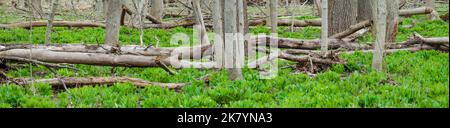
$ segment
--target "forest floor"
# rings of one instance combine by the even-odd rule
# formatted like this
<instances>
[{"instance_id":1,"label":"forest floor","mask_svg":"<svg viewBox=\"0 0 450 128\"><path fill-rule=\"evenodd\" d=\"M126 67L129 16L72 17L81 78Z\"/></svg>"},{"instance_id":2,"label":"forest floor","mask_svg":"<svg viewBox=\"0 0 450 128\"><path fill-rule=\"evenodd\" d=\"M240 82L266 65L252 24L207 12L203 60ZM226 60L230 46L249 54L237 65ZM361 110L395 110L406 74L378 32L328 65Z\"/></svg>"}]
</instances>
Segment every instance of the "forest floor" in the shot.
<instances>
[{"instance_id":1,"label":"forest floor","mask_svg":"<svg viewBox=\"0 0 450 128\"><path fill-rule=\"evenodd\" d=\"M449 104L449 54L432 50L413 53L404 51L391 54L384 58L384 73L377 73L371 69L371 63L372 53L360 53L340 55L349 62L346 68L340 64L333 65L330 69L318 74L314 77L296 71L296 63L285 61L279 61L279 75L273 79L259 79L258 71L251 69L243 69L245 80L229 82L226 71L190 69L180 69L176 75L170 75L160 68L117 68L115 76L127 76L155 82L174 83L191 83L177 91L156 87L137 88L129 84L119 84L90 87L71 88L69 92L53 89L47 84L39 84L24 87L11 84L0 85L0 108L18 107L16 108L51 107L63 108L68 107L83 108L87 107L116 108L180 107L184 108L199 107L247 107L251 108L270 107L299 107L314 108L318 107L385 108L409 107L416 108L430 107L437 108L447 108ZM401 26L406 26L416 21L416 25L411 28L400 27L397 40L404 41L415 32L427 37L449 37L449 23L441 20L427 21L425 14L405 18ZM100 28L55 28L51 41L63 44L72 43L96 44L97 40L102 43L104 39L104 30ZM145 42L156 42L154 36L158 37L162 47L175 47L180 46L168 44L172 35L176 33L185 33L192 36L192 28L177 27L172 29L145 29ZM66 69L56 70L60 75L68 77L111 76L111 67L75 65L81 70L77 72ZM288 27L280 27L278 31L280 37L303 39L316 39L320 37L320 27L305 27L291 32ZM30 31L26 29L0 29L0 43L30 43ZM120 34L120 44L136 44L139 40L139 31L131 28L122 27ZM45 27L32 28L31 38L33 44L43 44L45 39ZM19 17L4 8L0 8L0 23L10 23L18 21ZM33 78L54 78L53 74L44 67L32 66ZM27 66L7 73L7 77L30 77L30 67ZM270 33L269 29L263 26L251 27L251 33ZM358 39L359 42L369 42L374 40L370 34L366 34ZM438 9L439 13L448 13L448 5L440 5ZM210 83L207 87L204 82L205 75L209 77ZM304 19L317 18L313 16L301 16L296 19Z\"/></svg>"}]
</instances>

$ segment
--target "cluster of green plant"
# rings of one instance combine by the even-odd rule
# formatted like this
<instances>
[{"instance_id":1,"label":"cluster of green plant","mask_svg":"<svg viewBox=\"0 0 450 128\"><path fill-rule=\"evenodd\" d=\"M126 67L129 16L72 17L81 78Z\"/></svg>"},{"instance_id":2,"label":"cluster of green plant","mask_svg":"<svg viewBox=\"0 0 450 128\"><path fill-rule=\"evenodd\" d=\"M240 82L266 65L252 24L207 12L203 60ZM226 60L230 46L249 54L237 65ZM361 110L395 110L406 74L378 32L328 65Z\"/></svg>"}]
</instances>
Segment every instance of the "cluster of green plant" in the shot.
<instances>
[{"instance_id":1,"label":"cluster of green plant","mask_svg":"<svg viewBox=\"0 0 450 128\"><path fill-rule=\"evenodd\" d=\"M33 86L22 87L12 84L0 85L0 107L97 107L116 108L139 107L252 107L448 107L449 83L449 61L448 54L435 51L424 51L413 53L403 51L387 56L385 60L386 73L376 73L370 67L372 54L360 53L341 56L349 61L347 69L342 65L334 65L331 69L312 78L304 74L295 74L291 68L280 68L279 76L273 79L259 79L259 73L251 69L244 69L245 80L239 81L228 81L227 71L187 69L180 70L178 75L171 76L158 68L120 68L117 75L135 77L150 81L167 82L182 82L191 84L177 91L156 87L137 88L129 84L117 84L110 86L83 87L70 89L70 94L65 91L59 92L52 90L48 84L37 84ZM82 70L78 73L64 68L57 71L64 76L107 76L111 68L81 65L76 66ZM29 76L29 69L25 68L6 74L12 77ZM210 83L207 87L203 81L203 77L209 74ZM35 67L32 72L48 72L42 67ZM39 77L46 78L53 77L51 73ZM282 62L279 67L286 67L287 63Z\"/></svg>"},{"instance_id":2,"label":"cluster of green plant","mask_svg":"<svg viewBox=\"0 0 450 128\"><path fill-rule=\"evenodd\" d=\"M101 28L76 28L54 27L51 41L55 44L82 43L89 44L104 43L104 38L105 30ZM46 27L36 27L31 30L19 28L9 29L0 29L0 42L13 43L30 43L30 35L34 44L45 44L45 35ZM161 43L160 46L165 47L169 47L178 46L182 43L174 44L170 43L172 36L177 33L183 33L190 37L190 42L192 42L193 33L192 29L186 28L179 27L172 29L168 30L162 29L145 29L143 38L146 45L150 43L150 44L155 45L158 39ZM140 39L139 41L140 34L139 30L125 27L122 27L120 31L120 42L125 45L130 44L140 44Z\"/></svg>"},{"instance_id":3,"label":"cluster of green plant","mask_svg":"<svg viewBox=\"0 0 450 128\"><path fill-rule=\"evenodd\" d=\"M279 75L273 79L260 79L258 71L251 69L243 69L245 80L237 81L229 81L225 70L213 70L183 69L179 70L177 75L171 76L162 69L158 68L129 68L117 67L115 75L133 77L149 81L169 83L190 83L178 91L155 87L138 88L128 83L109 86L104 85L92 87L71 88L69 93L63 89L53 90L50 85L41 83L30 86L23 87L12 84L0 84L0 108L69 107L84 108L88 107L111 108L125 108L136 107L140 108L161 107L189 108L194 107L224 107L228 108L241 107L249 108L262 107L365 107L373 108L382 107L449 107L449 54L436 51L422 51L415 53L400 51L387 56L384 60L384 73L378 73L371 69L372 54L359 52L340 56L348 62L346 66L338 64L312 78L305 74L294 71L292 62L279 61ZM417 25L409 29L400 27L397 39L401 41L412 35L413 32L417 32L427 37L437 37L448 36L449 23L441 21L426 21L424 16L413 16L404 20L403 25L411 24L413 19L417 21ZM98 41L103 42L104 30L100 28L62 28L56 27L51 42L60 43L85 43L94 44ZM184 33L191 37L193 32L191 28L178 28L170 29L146 29L144 42L156 43L155 35L160 41L160 46L166 47L181 46L169 44L171 35L177 33ZM105 67L82 65L75 65L80 71L76 72L68 69L62 69L56 70L60 75L70 77L111 76L111 67ZM315 39L320 37L320 27L307 27L291 32L289 27L280 27L278 31L280 37L303 39ZM0 43L29 43L30 32L25 29L0 29ZM32 66L32 73L28 67L7 72L7 76L12 78L29 77L31 73L35 79L44 78L54 78L55 76L45 68L40 66ZM120 40L122 44L137 44L139 40L139 30L123 27L120 32ZM33 28L32 35L33 43L44 44L45 27ZM262 25L251 29L251 33L256 34L262 33L269 34L270 30ZM369 33L359 39L359 41L366 42L373 40ZM209 77L210 83L207 87L203 80L205 76ZM317 17L305 16L296 19L311 19Z\"/></svg>"}]
</instances>

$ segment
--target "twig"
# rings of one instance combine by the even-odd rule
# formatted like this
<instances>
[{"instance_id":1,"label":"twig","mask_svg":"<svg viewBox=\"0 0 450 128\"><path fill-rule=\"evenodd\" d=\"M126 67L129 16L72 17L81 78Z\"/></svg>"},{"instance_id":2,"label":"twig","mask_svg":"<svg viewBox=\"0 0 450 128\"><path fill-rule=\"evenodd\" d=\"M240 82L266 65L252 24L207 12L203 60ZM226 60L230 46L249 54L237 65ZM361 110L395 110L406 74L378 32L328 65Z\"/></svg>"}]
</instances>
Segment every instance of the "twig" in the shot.
<instances>
[{"instance_id":1,"label":"twig","mask_svg":"<svg viewBox=\"0 0 450 128\"><path fill-rule=\"evenodd\" d=\"M53 64L40 61L36 60L29 59L25 58L15 57L2 56L1 58L0 56L0 59L11 60L23 62L32 63L39 65L42 65L47 67L60 68L66 68L71 69L76 71L80 70L74 67L66 66L58 64Z\"/></svg>"},{"instance_id":2,"label":"twig","mask_svg":"<svg viewBox=\"0 0 450 128\"><path fill-rule=\"evenodd\" d=\"M177 73L171 70L166 66L168 65L165 65L165 64L161 62L159 58L158 57L156 63L161 67L167 72L171 75L176 75Z\"/></svg>"}]
</instances>

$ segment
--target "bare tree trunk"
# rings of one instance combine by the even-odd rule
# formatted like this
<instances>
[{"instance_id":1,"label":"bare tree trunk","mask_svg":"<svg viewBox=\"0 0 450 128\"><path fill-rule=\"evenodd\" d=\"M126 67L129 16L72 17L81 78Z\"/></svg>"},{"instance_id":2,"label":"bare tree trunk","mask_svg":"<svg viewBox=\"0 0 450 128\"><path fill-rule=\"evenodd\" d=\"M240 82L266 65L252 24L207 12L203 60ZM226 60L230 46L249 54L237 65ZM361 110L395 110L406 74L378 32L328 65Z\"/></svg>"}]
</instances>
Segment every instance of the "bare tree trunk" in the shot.
<instances>
[{"instance_id":1,"label":"bare tree trunk","mask_svg":"<svg viewBox=\"0 0 450 128\"><path fill-rule=\"evenodd\" d=\"M323 55L326 55L328 51L328 19L328 0L322 0L321 6L322 8L320 9L322 13L322 19L321 40L321 51Z\"/></svg>"},{"instance_id":2,"label":"bare tree trunk","mask_svg":"<svg viewBox=\"0 0 450 128\"><path fill-rule=\"evenodd\" d=\"M337 33L339 33L346 30L347 29L352 25L357 23L356 19L357 15L357 0L329 0L328 3L329 10L328 19L329 26L328 33L329 35L333 35Z\"/></svg>"},{"instance_id":3,"label":"bare tree trunk","mask_svg":"<svg viewBox=\"0 0 450 128\"><path fill-rule=\"evenodd\" d=\"M374 43L374 47L373 58L372 66L375 70L380 72L382 71L382 67L384 51L384 46L386 37L386 30L387 26L386 22L387 18L387 14L386 9L387 9L386 0L376 0L372 1L371 0L373 7L373 11L372 9L373 15L374 25L373 25L375 29L373 29L375 32L376 39Z\"/></svg>"},{"instance_id":4,"label":"bare tree trunk","mask_svg":"<svg viewBox=\"0 0 450 128\"><path fill-rule=\"evenodd\" d=\"M56 11L57 11L57 7L59 3L59 0L52 0L51 11L48 18L48 21L46 29L46 37L45 44L51 44L51 36L53 25L54 16Z\"/></svg>"},{"instance_id":5,"label":"bare tree trunk","mask_svg":"<svg viewBox=\"0 0 450 128\"><path fill-rule=\"evenodd\" d=\"M224 46L225 48L224 39L224 35L223 26L224 21L223 14L224 16L223 10L224 12L223 4L224 6L224 0L214 0L213 3L213 16L213 26L215 35L214 44L214 60L217 64L217 68L223 68L224 64Z\"/></svg>"},{"instance_id":6,"label":"bare tree trunk","mask_svg":"<svg viewBox=\"0 0 450 128\"><path fill-rule=\"evenodd\" d=\"M119 46L119 40L120 22L120 16L122 11L121 6L122 8L121 0L108 0L108 7L106 23L106 29L105 44L108 45L115 46Z\"/></svg>"},{"instance_id":7,"label":"bare tree trunk","mask_svg":"<svg viewBox=\"0 0 450 128\"><path fill-rule=\"evenodd\" d=\"M225 0L224 5L224 22L225 44L225 58L224 56L225 62L225 67L228 68L228 73L230 81L231 80L236 80L243 79L242 73L241 69L237 67L237 61L236 63L237 54L239 42L237 41L237 37L236 35L238 31L237 29L238 27L237 21L238 15L237 6L237 2L243 0Z\"/></svg>"},{"instance_id":8,"label":"bare tree trunk","mask_svg":"<svg viewBox=\"0 0 450 128\"><path fill-rule=\"evenodd\" d=\"M370 20L372 17L372 11L371 7L372 8L370 0L358 0L358 8L357 21L360 22L367 20Z\"/></svg>"},{"instance_id":9,"label":"bare tree trunk","mask_svg":"<svg viewBox=\"0 0 450 128\"><path fill-rule=\"evenodd\" d=\"M272 35L273 34L277 33L277 24L278 26L277 22L278 23L277 19L278 15L277 10L278 4L278 0L270 0L269 6L270 8L270 23Z\"/></svg>"},{"instance_id":10,"label":"bare tree trunk","mask_svg":"<svg viewBox=\"0 0 450 128\"><path fill-rule=\"evenodd\" d=\"M162 0L151 0L151 6L152 4L150 11L150 15L157 19L157 20L161 21L162 19L163 14L164 10L164 1Z\"/></svg>"},{"instance_id":11,"label":"bare tree trunk","mask_svg":"<svg viewBox=\"0 0 450 128\"><path fill-rule=\"evenodd\" d=\"M104 17L104 4L103 0L96 0L95 6L95 10L96 14L95 13L96 19L97 21L101 21L102 17Z\"/></svg>"},{"instance_id":12,"label":"bare tree trunk","mask_svg":"<svg viewBox=\"0 0 450 128\"><path fill-rule=\"evenodd\" d=\"M266 0L266 2L265 7L267 11L266 14L270 14L265 16L267 16L266 19L266 26L268 27L272 27L270 26L272 21L271 22L270 11L270 1L272 0Z\"/></svg>"},{"instance_id":13,"label":"bare tree trunk","mask_svg":"<svg viewBox=\"0 0 450 128\"><path fill-rule=\"evenodd\" d=\"M136 9L136 10L138 17L139 22L140 38L140 45L141 47L144 46L144 39L143 41L144 31L143 29L144 25L144 20L143 22L144 16L144 11L145 1L143 0L133 0L133 3Z\"/></svg>"},{"instance_id":14,"label":"bare tree trunk","mask_svg":"<svg viewBox=\"0 0 450 128\"><path fill-rule=\"evenodd\" d=\"M398 30L399 14L399 0L390 0L388 1L390 2L386 1L387 2L386 7L387 5L387 16L386 20L387 24L386 33L386 41L391 43L396 42L396 38Z\"/></svg>"},{"instance_id":15,"label":"bare tree trunk","mask_svg":"<svg viewBox=\"0 0 450 128\"><path fill-rule=\"evenodd\" d=\"M197 23L198 26L199 24L199 26L198 30L200 31L199 35L202 46L204 44L209 44L209 40L208 38L206 29L205 24L203 19L203 15L201 9L201 5L200 0L193 0L193 8L194 10Z\"/></svg>"}]
</instances>

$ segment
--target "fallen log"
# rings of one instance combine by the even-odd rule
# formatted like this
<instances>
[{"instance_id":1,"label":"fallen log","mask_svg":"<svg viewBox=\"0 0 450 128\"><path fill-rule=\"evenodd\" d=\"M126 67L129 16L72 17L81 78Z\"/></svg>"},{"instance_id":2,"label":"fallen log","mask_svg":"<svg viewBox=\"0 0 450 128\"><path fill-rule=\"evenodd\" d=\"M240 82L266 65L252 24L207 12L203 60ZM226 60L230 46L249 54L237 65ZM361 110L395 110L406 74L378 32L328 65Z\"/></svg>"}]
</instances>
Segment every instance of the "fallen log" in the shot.
<instances>
[{"instance_id":1,"label":"fallen log","mask_svg":"<svg viewBox=\"0 0 450 128\"><path fill-rule=\"evenodd\" d=\"M336 34L330 37L330 38L335 39L342 39L362 29L367 27L371 26L371 21L369 20L365 20L367 21L363 21L357 24L351 26L346 30L342 32Z\"/></svg>"},{"instance_id":2,"label":"fallen log","mask_svg":"<svg viewBox=\"0 0 450 128\"><path fill-rule=\"evenodd\" d=\"M280 38L269 36L259 36L250 38L250 44L254 46L266 44L266 46L281 48L296 49L313 50L320 49L320 40L316 39L310 40L306 40L287 38ZM440 45L449 44L449 38L445 37L425 38L416 33L406 41L401 43L386 43L386 48L392 49L395 48L402 48L407 47L410 45L423 43L431 45ZM329 45L330 49L335 49L344 48L354 50L360 49L358 50L374 49L371 45L364 44L360 44L344 38L344 40L336 39L329 39ZM269 43L272 41L276 41L278 43Z\"/></svg>"},{"instance_id":3,"label":"fallen log","mask_svg":"<svg viewBox=\"0 0 450 128\"><path fill-rule=\"evenodd\" d=\"M414 33L413 38L416 39L416 43L419 42L419 43L423 43L431 45L448 45L449 43L449 38L447 37L430 38L426 38L417 33Z\"/></svg>"},{"instance_id":4,"label":"fallen log","mask_svg":"<svg viewBox=\"0 0 450 128\"><path fill-rule=\"evenodd\" d=\"M106 25L102 23L98 23L86 21L54 21L53 24L54 27L76 27L80 28L87 27L100 27L105 28L106 26ZM44 27L47 25L47 21L35 21L31 22L26 22L16 23L5 25L0 25L0 28L24 28L28 29L32 27Z\"/></svg>"},{"instance_id":5,"label":"fallen log","mask_svg":"<svg viewBox=\"0 0 450 128\"><path fill-rule=\"evenodd\" d=\"M138 46L131 45L127 46L121 46L119 50L121 55L128 55L151 56L159 56L166 57L173 56L177 54L181 54L180 59L182 58L201 59L202 56L212 55L211 45L196 46L190 47L163 48L156 48L152 47L146 48ZM29 46L31 45L17 44L0 44L0 52L6 51L14 49L23 49L27 50L28 48L46 50L54 52L63 52L88 53L111 54L110 50L112 46L104 45L106 46L98 45L87 45L75 44L53 45L35 45ZM194 51L201 51L201 54L194 54Z\"/></svg>"},{"instance_id":6,"label":"fallen log","mask_svg":"<svg viewBox=\"0 0 450 128\"><path fill-rule=\"evenodd\" d=\"M287 20L278 20L278 25L281 26L291 26L293 24L294 27L298 27L315 26L321 26L321 19L313 19L309 20L293 20L295 21ZM249 25L252 26L264 25L266 24L266 20L264 19L260 19L258 20L253 20L249 21Z\"/></svg>"},{"instance_id":7,"label":"fallen log","mask_svg":"<svg viewBox=\"0 0 450 128\"><path fill-rule=\"evenodd\" d=\"M440 19L439 16L438 12L432 8L428 7L423 7L419 8L409 9L401 10L399 11L399 15L402 16L407 16L423 14L428 14L432 15L433 19Z\"/></svg>"},{"instance_id":8,"label":"fallen log","mask_svg":"<svg viewBox=\"0 0 450 128\"><path fill-rule=\"evenodd\" d=\"M33 80L27 79L15 79L13 83L23 86L29 85L33 82L34 83L46 83L52 86L53 87L61 87L65 84L68 87L76 87L92 85L112 85L116 83L129 83L134 85L138 87L159 86L160 87L172 89L178 89L187 85L188 84L182 83L166 83L150 82L143 80L135 78L123 77L85 77L87 78L81 77L68 77L59 79L58 78L44 79ZM61 83L62 80L65 83Z\"/></svg>"},{"instance_id":9,"label":"fallen log","mask_svg":"<svg viewBox=\"0 0 450 128\"><path fill-rule=\"evenodd\" d=\"M253 45L260 45L265 44L268 46L276 47L280 48L301 49L313 50L320 49L321 47L320 43L320 39L308 40L304 40L288 38L279 38L268 36L260 36L256 37L252 37L249 42ZM355 49L366 49L371 48L370 46L356 43L354 42L346 42L342 40L338 39L330 39L329 42L329 47L332 49L336 49L344 47L344 48ZM271 40L278 42L275 44L270 44Z\"/></svg>"},{"instance_id":10,"label":"fallen log","mask_svg":"<svg viewBox=\"0 0 450 128\"><path fill-rule=\"evenodd\" d=\"M14 46L19 49L11 49L0 52L0 57L7 58L28 58L32 60L49 63L85 64L89 65L106 66L138 67L161 67L162 64L165 65L182 68L197 67L213 67L214 64L192 62L180 60L183 59L201 59L212 54L211 45L207 45L190 47L168 48L153 48L145 49L133 47L120 47L119 53L110 53L108 49L103 47L97 46L71 45L55 46L42 46L44 45L30 46L33 50L27 49L21 49L24 47L17 47L17 45L11 45L6 47L6 48Z\"/></svg>"},{"instance_id":11,"label":"fallen log","mask_svg":"<svg viewBox=\"0 0 450 128\"><path fill-rule=\"evenodd\" d=\"M195 25L196 23L193 21L187 20L183 20L185 21L181 21L173 23L169 23L153 24L146 24L145 23L144 28L154 28L165 29L169 29L177 27L191 27Z\"/></svg>"}]
</instances>

